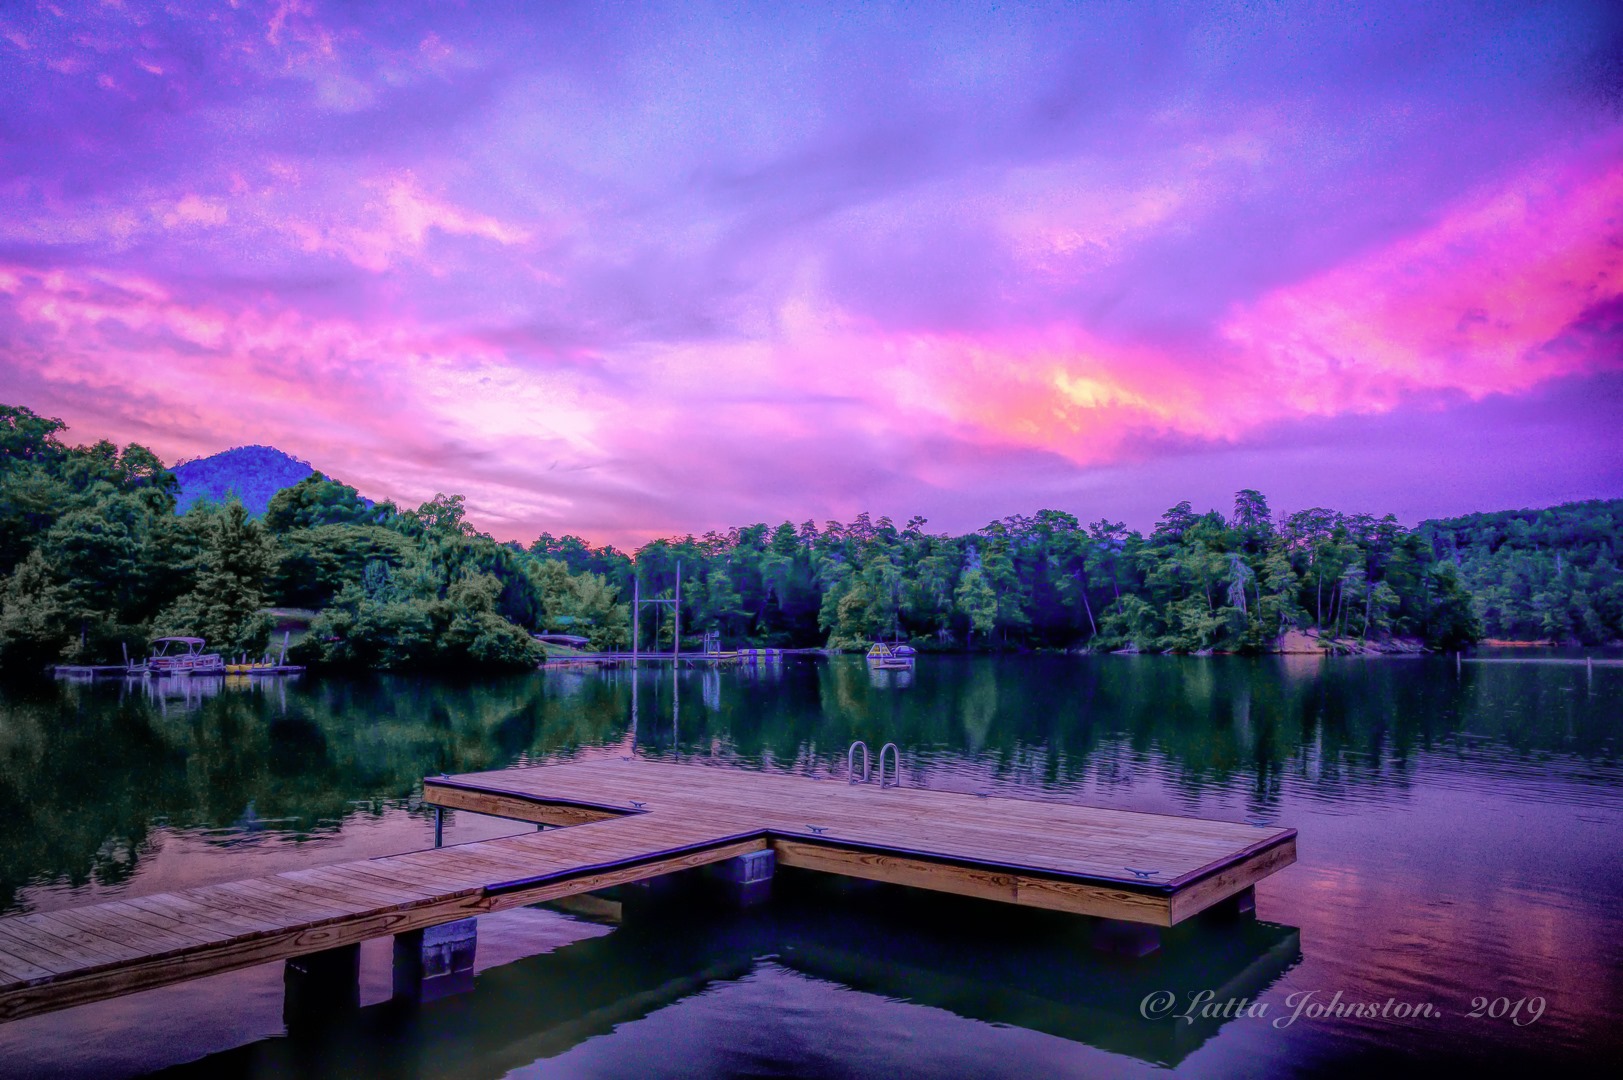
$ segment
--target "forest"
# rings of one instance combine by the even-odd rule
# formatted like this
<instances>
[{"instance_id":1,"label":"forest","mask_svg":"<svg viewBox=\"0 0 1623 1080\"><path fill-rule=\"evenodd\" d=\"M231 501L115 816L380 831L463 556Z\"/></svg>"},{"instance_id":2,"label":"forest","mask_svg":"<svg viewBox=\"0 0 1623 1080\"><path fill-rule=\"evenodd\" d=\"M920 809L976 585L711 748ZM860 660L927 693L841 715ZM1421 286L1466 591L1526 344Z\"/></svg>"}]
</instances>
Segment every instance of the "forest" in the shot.
<instances>
[{"instance_id":1,"label":"forest","mask_svg":"<svg viewBox=\"0 0 1623 1080\"><path fill-rule=\"evenodd\" d=\"M545 533L529 544L497 541L468 522L461 495L441 495L411 510L363 499L355 489L316 472L273 495L257 516L237 498L203 499L177 514L175 474L144 446L63 444L61 421L0 405L0 671L31 672L57 662L113 662L162 635L200 636L218 651L256 653L266 647L276 608L316 612L295 659L340 668L471 671L534 666L544 654L532 633L558 629L586 636L595 649L629 645L632 575L645 598L672 596L680 563L684 649L712 631L727 645L862 648L871 640L905 638L926 649L1033 649L1206 653L1275 651L1283 635L1298 631L1333 651L1360 651L1394 641L1446 650L1489 636L1597 643L1623 638L1618 542L1623 500L1437 521L1409 530L1394 519L1315 508L1277 516L1259 491L1241 490L1229 515L1178 503L1146 535L1104 518L1089 523L1058 509L1008 517L963 536L929 532L923 518L763 524L649 542L631 554ZM670 625L644 614L644 647L670 647Z\"/></svg>"},{"instance_id":2,"label":"forest","mask_svg":"<svg viewBox=\"0 0 1623 1080\"><path fill-rule=\"evenodd\" d=\"M1474 601L1484 636L1493 639L1575 642L1592 645L1623 640L1623 499L1582 501L1544 509L1485 513L1421 523L1419 533L1440 557L1453 561Z\"/></svg>"}]
</instances>

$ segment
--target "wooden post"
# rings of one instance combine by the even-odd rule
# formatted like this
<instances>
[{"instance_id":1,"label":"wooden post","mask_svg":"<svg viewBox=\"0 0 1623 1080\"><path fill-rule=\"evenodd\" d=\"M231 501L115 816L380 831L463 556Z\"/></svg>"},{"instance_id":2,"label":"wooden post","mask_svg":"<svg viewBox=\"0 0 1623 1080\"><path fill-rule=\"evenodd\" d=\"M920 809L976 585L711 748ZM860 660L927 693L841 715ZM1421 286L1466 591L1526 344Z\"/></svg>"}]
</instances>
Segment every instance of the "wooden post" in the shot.
<instances>
[{"instance_id":1,"label":"wooden post","mask_svg":"<svg viewBox=\"0 0 1623 1080\"><path fill-rule=\"evenodd\" d=\"M632 640L632 659L634 669L638 658L640 603L640 576L634 576L634 594Z\"/></svg>"}]
</instances>

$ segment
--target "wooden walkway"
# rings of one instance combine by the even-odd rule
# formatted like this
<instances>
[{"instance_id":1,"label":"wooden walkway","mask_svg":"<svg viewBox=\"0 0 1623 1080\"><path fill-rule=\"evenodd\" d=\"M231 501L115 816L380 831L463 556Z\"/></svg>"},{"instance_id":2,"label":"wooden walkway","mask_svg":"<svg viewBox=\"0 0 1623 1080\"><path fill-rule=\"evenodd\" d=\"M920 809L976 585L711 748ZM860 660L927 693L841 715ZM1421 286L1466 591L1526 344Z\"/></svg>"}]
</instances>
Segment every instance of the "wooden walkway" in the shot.
<instances>
[{"instance_id":1,"label":"wooden walkway","mask_svg":"<svg viewBox=\"0 0 1623 1080\"><path fill-rule=\"evenodd\" d=\"M162 985L310 953L699 866L765 848L760 836L733 838L650 816L577 829L527 834L50 912L0 917L0 1022Z\"/></svg>"},{"instance_id":2,"label":"wooden walkway","mask_svg":"<svg viewBox=\"0 0 1623 1080\"><path fill-rule=\"evenodd\" d=\"M484 913L624 884L770 849L784 865L1158 926L1171 926L1242 891L1295 859L1295 830L940 792L640 760L611 759L425 780L425 802L567 828L341 864L58 911L0 917L0 1021L437 925Z\"/></svg>"}]
</instances>

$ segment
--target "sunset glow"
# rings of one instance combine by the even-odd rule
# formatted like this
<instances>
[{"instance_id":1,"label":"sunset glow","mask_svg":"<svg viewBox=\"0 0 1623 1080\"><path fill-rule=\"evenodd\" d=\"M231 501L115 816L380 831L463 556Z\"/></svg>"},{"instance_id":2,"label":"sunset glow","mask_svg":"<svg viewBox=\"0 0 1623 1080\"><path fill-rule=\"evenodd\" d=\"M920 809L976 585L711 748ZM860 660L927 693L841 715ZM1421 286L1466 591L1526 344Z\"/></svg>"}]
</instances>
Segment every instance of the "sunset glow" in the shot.
<instances>
[{"instance_id":1,"label":"sunset glow","mask_svg":"<svg viewBox=\"0 0 1623 1080\"><path fill-rule=\"evenodd\" d=\"M1417 518L1623 493L1623 17L1613 5L1170 6L1119 5L848 9L341 4L124 0L0 8L0 400L67 420L70 441L140 441L170 461L255 442L278 446L374 496L413 505L441 491L466 493L472 521L504 540L567 532L618 544L763 520L918 514L956 531L1046 506L1143 525L1179 499L1224 507L1237 487L1262 488L1280 510L1323 504Z\"/></svg>"}]
</instances>

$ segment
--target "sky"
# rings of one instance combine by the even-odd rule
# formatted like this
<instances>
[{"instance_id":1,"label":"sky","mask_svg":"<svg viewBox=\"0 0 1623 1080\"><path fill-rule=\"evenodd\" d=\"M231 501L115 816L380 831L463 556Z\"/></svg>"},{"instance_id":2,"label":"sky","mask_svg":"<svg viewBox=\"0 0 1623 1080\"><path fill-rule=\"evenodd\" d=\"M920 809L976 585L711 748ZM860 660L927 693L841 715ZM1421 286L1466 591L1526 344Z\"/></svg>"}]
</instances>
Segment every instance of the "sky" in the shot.
<instances>
[{"instance_id":1,"label":"sky","mask_svg":"<svg viewBox=\"0 0 1623 1080\"><path fill-rule=\"evenodd\" d=\"M617 545L762 521L920 515L950 533L1047 508L1146 527L1177 501L1228 510L1238 488L1261 489L1278 512L1320 505L1404 520L1623 494L1623 5L1613 3L601 5L210 0L0 3L0 401L66 420L69 441L139 441L172 462L246 444L273 444L373 496L412 506L440 492L465 494L470 522L503 540L569 533Z\"/></svg>"}]
</instances>

